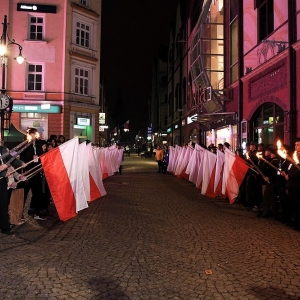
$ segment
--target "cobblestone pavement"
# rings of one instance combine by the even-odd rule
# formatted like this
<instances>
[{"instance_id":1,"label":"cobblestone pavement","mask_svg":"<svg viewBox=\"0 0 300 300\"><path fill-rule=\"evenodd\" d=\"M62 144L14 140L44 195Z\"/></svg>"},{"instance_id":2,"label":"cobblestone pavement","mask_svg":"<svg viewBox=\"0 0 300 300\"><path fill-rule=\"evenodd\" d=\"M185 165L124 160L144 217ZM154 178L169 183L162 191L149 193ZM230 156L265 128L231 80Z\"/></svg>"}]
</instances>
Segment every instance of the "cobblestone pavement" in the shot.
<instances>
[{"instance_id":1,"label":"cobblestone pavement","mask_svg":"<svg viewBox=\"0 0 300 300\"><path fill-rule=\"evenodd\" d=\"M204 197L190 182L178 179L173 176L157 173L157 167L153 160L133 156L125 159L123 175L113 176L105 180L104 184L108 194L104 197L94 202L76 217L64 223L58 220L53 207L54 215L46 221L38 221L28 217L25 223L16 229L16 236L0 236L0 299L173 299L256 299L295 300L300 299L300 233L272 219L258 219L256 215L237 204L230 205L224 200Z\"/></svg>"}]
</instances>

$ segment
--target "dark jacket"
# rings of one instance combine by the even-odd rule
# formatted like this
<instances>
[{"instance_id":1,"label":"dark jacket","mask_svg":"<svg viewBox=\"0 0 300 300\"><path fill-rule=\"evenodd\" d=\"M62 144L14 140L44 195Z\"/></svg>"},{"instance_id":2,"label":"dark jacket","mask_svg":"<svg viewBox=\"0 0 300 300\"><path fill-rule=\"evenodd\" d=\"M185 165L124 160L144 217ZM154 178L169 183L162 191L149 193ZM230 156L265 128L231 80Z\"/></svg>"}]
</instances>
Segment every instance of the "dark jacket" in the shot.
<instances>
[{"instance_id":1,"label":"dark jacket","mask_svg":"<svg viewBox=\"0 0 300 300\"><path fill-rule=\"evenodd\" d=\"M44 153L42 147L43 141L41 140L36 140L35 143L32 144L23 151L20 155L21 160L27 163L33 160L34 155L40 156L41 155ZM34 163L30 164L24 169L25 171L30 169L34 167L36 165L40 163L40 160L38 163ZM34 148L35 145L35 150Z\"/></svg>"},{"instance_id":2,"label":"dark jacket","mask_svg":"<svg viewBox=\"0 0 300 300\"><path fill-rule=\"evenodd\" d=\"M10 164L15 168L21 167L23 163L22 161L18 159L14 159ZM1 156L9 151L6 147L2 146L0 146L0 154ZM4 164L12 158L12 157L13 156L9 155L2 159L2 160ZM6 176L7 170L7 169L1 172L0 173L0 177L2 177Z\"/></svg>"},{"instance_id":3,"label":"dark jacket","mask_svg":"<svg viewBox=\"0 0 300 300\"><path fill-rule=\"evenodd\" d=\"M287 172L289 178L287 182L287 185L288 189L300 189L300 171L296 166L292 165L286 170L286 174Z\"/></svg>"}]
</instances>

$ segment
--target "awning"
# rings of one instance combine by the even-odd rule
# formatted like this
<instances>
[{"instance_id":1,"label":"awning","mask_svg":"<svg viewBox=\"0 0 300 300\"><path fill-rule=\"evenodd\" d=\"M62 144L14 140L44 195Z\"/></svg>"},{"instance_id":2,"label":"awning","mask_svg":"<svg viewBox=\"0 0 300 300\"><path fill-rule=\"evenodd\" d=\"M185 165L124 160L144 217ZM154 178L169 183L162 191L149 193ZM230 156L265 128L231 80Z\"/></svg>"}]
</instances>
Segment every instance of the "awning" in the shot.
<instances>
[{"instance_id":1,"label":"awning","mask_svg":"<svg viewBox=\"0 0 300 300\"><path fill-rule=\"evenodd\" d=\"M13 124L11 124L9 134L6 130L5 132L4 139L5 142L22 142L24 139L24 135L26 135L26 132L25 132L21 129L17 127Z\"/></svg>"},{"instance_id":2,"label":"awning","mask_svg":"<svg viewBox=\"0 0 300 300\"><path fill-rule=\"evenodd\" d=\"M230 119L236 123L236 113L234 112L219 112L221 113L203 114L199 115L197 114L191 117L191 120L194 122L210 127L211 124L219 123L224 122L226 123L226 120Z\"/></svg>"}]
</instances>

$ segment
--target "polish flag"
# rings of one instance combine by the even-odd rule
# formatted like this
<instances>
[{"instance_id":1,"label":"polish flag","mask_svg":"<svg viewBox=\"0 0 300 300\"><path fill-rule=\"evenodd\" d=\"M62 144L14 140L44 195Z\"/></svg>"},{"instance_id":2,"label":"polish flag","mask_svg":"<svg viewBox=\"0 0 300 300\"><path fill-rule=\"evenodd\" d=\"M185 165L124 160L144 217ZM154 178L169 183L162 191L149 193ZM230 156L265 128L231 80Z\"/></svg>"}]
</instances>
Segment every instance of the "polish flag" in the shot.
<instances>
[{"instance_id":1,"label":"polish flag","mask_svg":"<svg viewBox=\"0 0 300 300\"><path fill-rule=\"evenodd\" d=\"M225 149L225 160L223 176L223 180L222 193L225 194L224 190L226 190L226 194L228 195L230 204L234 202L236 197L237 197L239 192L239 188L249 168L243 159L227 149Z\"/></svg>"},{"instance_id":2,"label":"polish flag","mask_svg":"<svg viewBox=\"0 0 300 300\"><path fill-rule=\"evenodd\" d=\"M204 156L204 152L207 151L206 149L200 146L196 145L197 147L194 149L198 150L200 155L199 160L199 165L197 165L197 170L196 168L197 176L196 182L195 184L197 188L201 190L202 189L203 173L203 167L204 165L203 160Z\"/></svg>"},{"instance_id":3,"label":"polish flag","mask_svg":"<svg viewBox=\"0 0 300 300\"><path fill-rule=\"evenodd\" d=\"M81 174L79 166L79 157L78 153L79 143L78 137L73 139L48 152L42 156L40 158L50 191L58 213L60 220L66 221L76 216L76 203L77 199L85 199L85 192L83 188L82 174Z\"/></svg>"},{"instance_id":4,"label":"polish flag","mask_svg":"<svg viewBox=\"0 0 300 300\"><path fill-rule=\"evenodd\" d=\"M100 157L100 164L102 172L102 180L103 180L109 176L108 173L109 175L109 169L107 163L107 157L106 159L107 153L106 155L107 151L106 152L107 148L101 148L99 149Z\"/></svg>"},{"instance_id":5,"label":"polish flag","mask_svg":"<svg viewBox=\"0 0 300 300\"><path fill-rule=\"evenodd\" d=\"M216 168L214 186L214 191L218 196L223 197L225 196L222 193L222 183L223 171L225 159L225 154L219 150L217 150L217 157Z\"/></svg>"},{"instance_id":6,"label":"polish flag","mask_svg":"<svg viewBox=\"0 0 300 300\"><path fill-rule=\"evenodd\" d=\"M84 209L88 207L88 203L90 200L90 188L89 171L88 164L87 162L85 163L81 163L77 166L81 169L80 170L81 175L83 184L82 187L85 197L80 199L76 198L76 212L77 212ZM79 152L79 161L81 162L85 162L86 160L86 142L82 142L79 146L78 148Z\"/></svg>"},{"instance_id":7,"label":"polish flag","mask_svg":"<svg viewBox=\"0 0 300 300\"><path fill-rule=\"evenodd\" d=\"M100 160L100 156L97 149L93 149L93 148L90 142L87 146L87 154L89 171L90 187L90 201L93 201L107 194L104 188L102 180L102 173Z\"/></svg>"},{"instance_id":8,"label":"polish flag","mask_svg":"<svg viewBox=\"0 0 300 300\"><path fill-rule=\"evenodd\" d=\"M217 155L207 150L204 151L203 160L203 179L202 183L201 194L211 197L215 197L214 190L214 182L216 166L216 163Z\"/></svg>"}]
</instances>

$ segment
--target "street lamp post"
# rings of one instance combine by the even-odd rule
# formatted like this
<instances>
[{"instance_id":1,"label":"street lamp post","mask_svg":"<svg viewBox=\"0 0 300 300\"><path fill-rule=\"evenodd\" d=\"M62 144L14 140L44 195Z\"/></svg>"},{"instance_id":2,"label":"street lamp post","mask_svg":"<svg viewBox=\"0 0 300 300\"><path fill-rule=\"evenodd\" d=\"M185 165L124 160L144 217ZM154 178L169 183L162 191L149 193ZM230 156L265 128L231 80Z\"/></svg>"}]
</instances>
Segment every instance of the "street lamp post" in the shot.
<instances>
[{"instance_id":1,"label":"street lamp post","mask_svg":"<svg viewBox=\"0 0 300 300\"><path fill-rule=\"evenodd\" d=\"M7 48L11 45L15 45L19 47L19 55L15 58L19 64L23 63L25 59L22 55L22 47L20 44L16 43L14 39L10 39L7 32L8 24L7 20L7 16L5 14L3 24L3 31L0 40L0 56L2 71L2 82L0 92L1 92L0 97L0 114L1 120L0 127L1 139L4 139L4 130L9 130L9 127L5 129L5 120L9 123L12 111L13 103L13 99L7 95L6 84L6 69L8 62Z\"/></svg>"}]
</instances>

